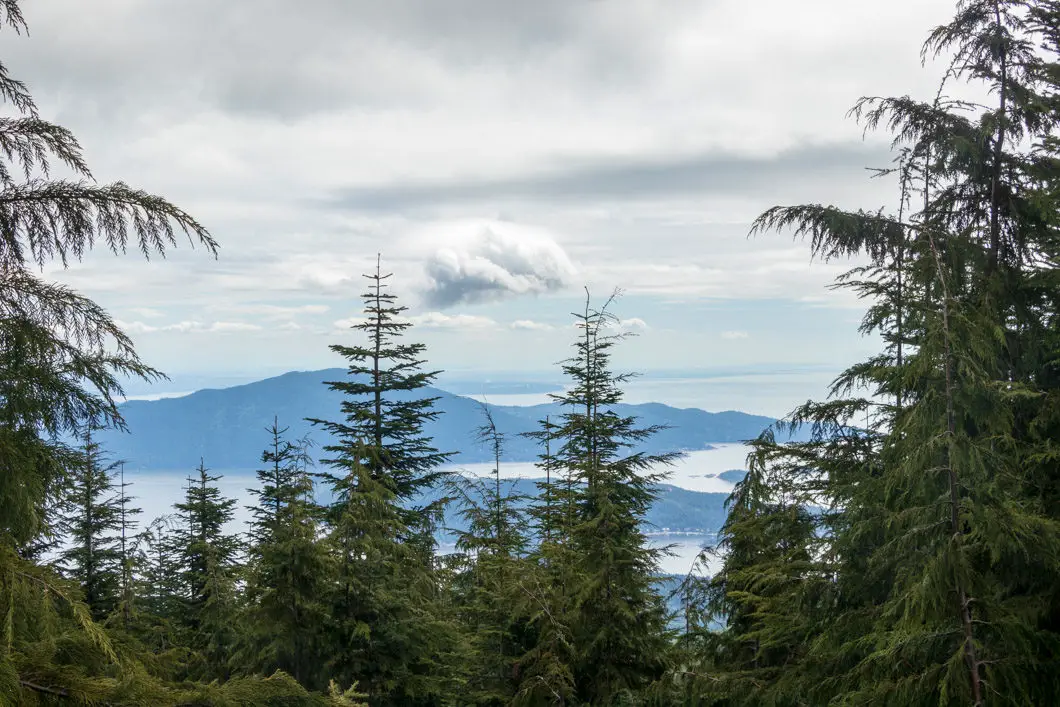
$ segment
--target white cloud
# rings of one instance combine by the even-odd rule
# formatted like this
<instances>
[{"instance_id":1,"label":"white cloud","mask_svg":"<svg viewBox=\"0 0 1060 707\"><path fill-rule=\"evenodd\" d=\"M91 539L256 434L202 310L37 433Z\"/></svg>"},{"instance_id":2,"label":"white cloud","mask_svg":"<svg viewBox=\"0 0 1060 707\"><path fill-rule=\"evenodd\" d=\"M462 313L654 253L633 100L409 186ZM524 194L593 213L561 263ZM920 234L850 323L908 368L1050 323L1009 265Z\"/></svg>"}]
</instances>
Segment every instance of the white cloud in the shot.
<instances>
[{"instance_id":1,"label":"white cloud","mask_svg":"<svg viewBox=\"0 0 1060 707\"><path fill-rule=\"evenodd\" d=\"M496 327L496 322L488 317L464 314L449 315L441 312L434 311L409 317L409 321L415 326L432 329L488 329Z\"/></svg>"},{"instance_id":2,"label":"white cloud","mask_svg":"<svg viewBox=\"0 0 1060 707\"><path fill-rule=\"evenodd\" d=\"M425 266L427 284L423 293L425 300L433 306L446 307L458 304L501 300L520 295L541 294L562 289L576 273L576 269L555 236L543 229L503 221L464 220L431 224L414 236L420 246L429 248Z\"/></svg>"},{"instance_id":3,"label":"white cloud","mask_svg":"<svg viewBox=\"0 0 1060 707\"><path fill-rule=\"evenodd\" d=\"M509 327L514 330L532 330L537 331L550 330L554 328L551 324L524 319L520 319L512 322Z\"/></svg>"},{"instance_id":4,"label":"white cloud","mask_svg":"<svg viewBox=\"0 0 1060 707\"><path fill-rule=\"evenodd\" d=\"M263 317L271 319L284 319L296 317L300 315L315 315L327 313L330 309L329 305L319 304L312 304L287 306L270 304L250 303L252 304L243 304L221 305L216 308L228 312Z\"/></svg>"},{"instance_id":5,"label":"white cloud","mask_svg":"<svg viewBox=\"0 0 1060 707\"><path fill-rule=\"evenodd\" d=\"M631 317L633 318L620 319L617 323L618 328L624 331L641 331L646 330L649 328L644 319L637 317Z\"/></svg>"},{"instance_id":6,"label":"white cloud","mask_svg":"<svg viewBox=\"0 0 1060 707\"><path fill-rule=\"evenodd\" d=\"M125 331L131 333L179 332L190 333L220 333L261 331L262 327L256 324L241 322L233 322L219 321L208 324L196 321L185 321L164 325L151 325L139 321L127 322L117 321L116 323Z\"/></svg>"},{"instance_id":7,"label":"white cloud","mask_svg":"<svg viewBox=\"0 0 1060 707\"><path fill-rule=\"evenodd\" d=\"M724 331L720 333L721 338L728 340L736 340L749 338L749 334L747 331L737 330L730 331Z\"/></svg>"},{"instance_id":8,"label":"white cloud","mask_svg":"<svg viewBox=\"0 0 1060 707\"><path fill-rule=\"evenodd\" d=\"M164 313L156 309L145 307L132 307L129 311L143 318L154 319L161 318L164 314Z\"/></svg>"},{"instance_id":9,"label":"white cloud","mask_svg":"<svg viewBox=\"0 0 1060 707\"><path fill-rule=\"evenodd\" d=\"M208 331L219 332L240 332L257 331L262 330L262 326L255 324L240 322L215 322L209 326Z\"/></svg>"}]
</instances>

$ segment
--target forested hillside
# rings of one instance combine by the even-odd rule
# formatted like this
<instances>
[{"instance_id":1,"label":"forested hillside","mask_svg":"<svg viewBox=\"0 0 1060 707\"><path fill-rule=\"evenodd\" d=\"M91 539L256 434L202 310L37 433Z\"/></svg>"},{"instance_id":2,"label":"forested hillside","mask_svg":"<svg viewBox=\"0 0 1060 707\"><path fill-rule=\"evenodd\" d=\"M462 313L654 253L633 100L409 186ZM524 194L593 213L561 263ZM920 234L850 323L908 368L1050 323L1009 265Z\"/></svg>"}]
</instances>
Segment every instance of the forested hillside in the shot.
<instances>
[{"instance_id":1,"label":"forested hillside","mask_svg":"<svg viewBox=\"0 0 1060 707\"><path fill-rule=\"evenodd\" d=\"M277 417L295 438L308 437L314 443L326 438L305 419L337 416L343 396L323 385L328 381L341 380L347 375L342 368L319 371L293 372L245 385L215 390L203 390L183 397L149 401L129 401L118 407L128 429L101 432L100 439L116 458L128 460L133 469L168 470L191 468L204 456L215 469L252 469L260 453L263 422ZM502 454L502 461L526 462L535 460L539 452L537 443L523 434L535 430L538 420L563 413L558 404L526 406L500 406L430 387L418 392L424 397L436 398L434 406L441 414L425 423L424 431L440 449L453 452L450 461L456 465L492 461L490 446L476 439L475 431L482 422L483 405L488 405L496 426L508 439ZM646 424L665 427L637 447L645 451L708 449L711 444L742 442L756 437L776 420L734 411L714 413L650 403L615 407L623 414L636 416ZM320 458L320 447L312 447L311 454ZM415 394L398 392L394 398Z\"/></svg>"},{"instance_id":2,"label":"forested hillside","mask_svg":"<svg viewBox=\"0 0 1060 707\"><path fill-rule=\"evenodd\" d=\"M0 119L0 702L14 705L565 705L775 705L1060 705L1060 229L1060 3L1052 0L961 0L952 20L929 33L923 53L948 67L933 96L859 99L851 118L893 135L893 162L879 173L898 185L892 203L851 211L818 203L770 208L751 227L757 239L792 233L821 261L862 263L836 280L869 305L860 329L883 341L878 353L842 372L831 389L759 434L729 502L718 541L683 582L662 575L646 518L661 503L683 518L680 490L662 485L684 446L664 425L692 413L623 405L627 375L612 360L629 335L615 314L623 300L589 293L572 322L569 355L559 366L567 387L547 407L489 407L438 392L427 351L382 260L360 281L363 311L331 350L348 364L306 387L298 376L273 379L274 395L228 407L220 390L165 403L120 405L122 380L160 377L102 306L41 274L44 266L74 265L92 249L160 257L187 240L214 257L220 246L204 225L167 200L126 185L96 183L72 133L40 116L28 89L0 64L0 93L9 116ZM165 430L142 439L200 451L169 517L141 519L136 494L111 446L115 433L159 410L182 408ZM244 535L226 531L237 502L222 495L207 452L229 443L241 452L263 428L252 522ZM534 452L540 480L507 484L499 469L513 449ZM478 421L475 441L438 437L443 407ZM0 0L0 25L7 41L30 41L18 0ZM494 473L468 479L444 470L465 448L493 465ZM453 554L437 554L436 535L446 513L461 515ZM730 439L761 428L762 419L712 418ZM282 391L297 381L297 398L317 401L302 412ZM989 96L989 105L949 97L964 90Z\"/></svg>"}]
</instances>

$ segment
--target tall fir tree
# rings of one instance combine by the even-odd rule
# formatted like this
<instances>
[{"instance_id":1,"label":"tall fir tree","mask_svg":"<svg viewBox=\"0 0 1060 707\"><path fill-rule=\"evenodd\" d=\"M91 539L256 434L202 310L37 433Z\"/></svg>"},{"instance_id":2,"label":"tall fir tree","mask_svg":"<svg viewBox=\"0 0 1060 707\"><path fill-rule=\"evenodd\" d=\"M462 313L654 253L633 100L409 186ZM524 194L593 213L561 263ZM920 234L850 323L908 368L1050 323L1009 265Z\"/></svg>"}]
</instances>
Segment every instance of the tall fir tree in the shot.
<instances>
[{"instance_id":1,"label":"tall fir tree","mask_svg":"<svg viewBox=\"0 0 1060 707\"><path fill-rule=\"evenodd\" d=\"M576 703L607 705L640 699L648 686L663 676L668 660L667 610L657 586L662 550L649 547L644 527L645 517L656 496L655 485L665 477L665 468L679 458L679 453L648 454L636 448L661 428L637 426L635 418L620 413L617 408L623 397L621 386L631 376L612 372L610 365L611 350L624 336L613 331L617 320L609 311L614 295L599 309L593 309L587 293L586 309L575 317L579 336L574 345L575 353L562 366L572 385L564 394L553 396L564 408L557 435L561 443L555 457L579 489L571 500L573 516L567 552L550 559L553 571L567 572L559 589L570 597L564 613L537 611L538 621L551 641L563 637L573 645L569 673ZM538 699L553 701L563 693L542 676L546 671L559 679L565 672L558 662L549 667L538 665L524 679L523 695L536 694ZM531 665L545 657L554 662L557 652L532 650L528 656ZM563 560L574 564L564 570Z\"/></svg>"},{"instance_id":2,"label":"tall fir tree","mask_svg":"<svg viewBox=\"0 0 1060 707\"><path fill-rule=\"evenodd\" d=\"M154 380L160 374L140 360L130 339L99 305L65 287L49 283L32 271L53 263L65 266L99 244L117 254L131 247L147 256L166 253L180 230L215 254L217 245L203 225L168 201L121 183L95 185L79 144L69 130L43 119L26 85L9 74L0 61L0 100L8 107L0 121L0 613L5 640L0 647L0 696L9 702L26 703L76 691L84 700L103 700L115 694L117 682L105 679L105 669L116 657L106 637L54 573L40 564L42 549L54 535L53 521L70 473L80 464L77 453L59 441L91 422L120 427L123 423L117 404L125 378ZM29 31L18 0L1 0L0 33L20 34ZM52 179L50 169L60 163L73 178Z\"/></svg>"},{"instance_id":3,"label":"tall fir tree","mask_svg":"<svg viewBox=\"0 0 1060 707\"><path fill-rule=\"evenodd\" d=\"M805 695L862 704L1048 704L1059 698L1060 684L1046 666L1059 655L1055 603L1060 563L1058 518L1042 494L1052 492L1057 459L1039 432L1055 417L1050 359L1055 351L1057 184L1054 129L1060 119L1056 98L1056 3L1031 0L983 0L959 3L955 20L931 32L924 55L952 57L946 80L983 81L997 101L990 107L945 99L945 85L930 103L906 98L861 100L854 111L871 129L884 124L894 130L899 190L898 212L852 212L818 205L774 208L759 218L756 228L788 227L811 237L814 253L829 258L857 253L873 261L843 282L873 301L862 328L883 333L888 346L882 354L847 371L835 382L832 402L806 405L793 417L831 430L834 438L850 437L849 429L864 425L865 454L843 454L822 437L811 473L791 473L792 465L780 462L782 481L835 511L822 517L824 570L833 577L835 603L819 619L820 634L803 657L758 687L791 703ZM778 450L778 460L799 458L799 449ZM798 577L797 565L785 563L784 569ZM770 575L759 565L757 584Z\"/></svg>"},{"instance_id":4,"label":"tall fir tree","mask_svg":"<svg viewBox=\"0 0 1060 707\"><path fill-rule=\"evenodd\" d=\"M122 556L119 548L122 526L121 505L115 489L113 474L119 463L107 460L105 453L92 436L94 427L90 423L82 433L82 463L72 471L72 482L65 502L61 528L70 545L60 554L60 561L67 574L80 585L84 598L94 619L100 620L105 618L118 607L121 591Z\"/></svg>"},{"instance_id":5,"label":"tall fir tree","mask_svg":"<svg viewBox=\"0 0 1060 707\"><path fill-rule=\"evenodd\" d=\"M506 436L498 429L489 406L484 403L481 407L485 421L477 430L479 443L486 445L493 458L491 477L453 475L447 486L458 507L463 527L457 531L456 548L460 563L453 586L458 614L468 633L471 662L464 691L467 705L505 705L510 703L518 686L515 670L516 663L528 647L528 625L520 610L520 586L527 572L526 554L531 540L526 530L526 497L517 492L515 480L502 480L501 463Z\"/></svg>"},{"instance_id":6,"label":"tall fir tree","mask_svg":"<svg viewBox=\"0 0 1060 707\"><path fill-rule=\"evenodd\" d=\"M129 495L128 490L132 484L125 480L125 462L119 462L119 471L116 478L117 500L117 517L119 532L117 540L117 549L120 566L119 589L119 611L122 628L128 631L135 608L136 589L135 576L137 561L137 554L135 548L135 532L139 524L137 518L143 510L133 505L134 496Z\"/></svg>"},{"instance_id":7,"label":"tall fir tree","mask_svg":"<svg viewBox=\"0 0 1060 707\"><path fill-rule=\"evenodd\" d=\"M336 499L329 510L329 539L337 565L330 611L329 673L346 682L357 680L370 693L372 705L436 705L447 691L455 690L459 645L456 622L442 600L433 555L436 506L412 507L416 494L431 488L443 475L438 469L450 456L435 449L422 427L439 414L433 407L437 397L418 397L419 391L434 381L435 373L422 371L424 345L399 342L410 325L388 287L389 274L383 274L378 260L364 299L364 319L352 327L368 339L362 346L333 345L331 350L349 360L348 380L327 383L330 389L343 393L343 422L311 420L332 434L333 442L323 448L332 456L326 463L333 470L325 475Z\"/></svg>"},{"instance_id":8,"label":"tall fir tree","mask_svg":"<svg viewBox=\"0 0 1060 707\"><path fill-rule=\"evenodd\" d=\"M211 475L202 460L192 476L188 477L184 500L174 505L182 520L178 536L182 562L183 600L183 622L190 636L190 647L196 651L197 664L191 666L191 676L197 678L227 678L230 671L230 657L235 635L235 601L234 590L238 556L241 546L238 536L225 533L225 526L233 519L236 500L223 497L216 482L222 477Z\"/></svg>"},{"instance_id":9,"label":"tall fir tree","mask_svg":"<svg viewBox=\"0 0 1060 707\"><path fill-rule=\"evenodd\" d=\"M235 658L244 669L269 674L279 669L293 676L300 683L315 690L327 686L321 667L326 657L320 653L320 638L328 619L323 598L331 568L324 544L319 537L321 514L313 499L313 483L308 470L311 460L308 440L291 441L285 438L288 428L281 428L276 418L266 432L272 439L261 457L263 467L256 472L260 487L249 490L259 501L252 508L247 578L243 599L241 647Z\"/></svg>"}]
</instances>

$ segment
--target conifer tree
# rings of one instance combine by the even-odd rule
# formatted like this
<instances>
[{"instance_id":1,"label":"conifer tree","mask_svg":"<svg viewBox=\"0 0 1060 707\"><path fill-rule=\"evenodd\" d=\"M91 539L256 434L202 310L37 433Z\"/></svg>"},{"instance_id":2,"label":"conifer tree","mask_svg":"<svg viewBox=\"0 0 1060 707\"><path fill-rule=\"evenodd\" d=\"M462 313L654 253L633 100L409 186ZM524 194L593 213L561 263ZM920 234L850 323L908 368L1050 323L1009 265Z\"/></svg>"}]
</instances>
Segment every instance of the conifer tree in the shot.
<instances>
[{"instance_id":1,"label":"conifer tree","mask_svg":"<svg viewBox=\"0 0 1060 707\"><path fill-rule=\"evenodd\" d=\"M138 526L136 518L143 510L132 505L135 498L126 492L131 484L125 480L124 463L120 461L116 487L118 495L117 500L117 517L119 532L117 547L120 565L119 592L119 610L123 629L128 630L134 609L135 595L135 573L137 561L135 549L135 537L134 532Z\"/></svg>"},{"instance_id":2,"label":"conifer tree","mask_svg":"<svg viewBox=\"0 0 1060 707\"><path fill-rule=\"evenodd\" d=\"M115 656L106 638L61 580L38 564L44 545L53 542L55 516L70 474L79 464L79 454L58 440L72 436L87 423L122 427L118 406L124 378L156 379L160 374L140 360L129 338L99 305L67 288L45 282L31 270L56 261L66 266L99 243L115 253L124 253L130 246L145 255L162 254L175 243L178 230L215 253L217 246L207 230L188 214L163 199L123 184L95 185L78 143L69 130L42 119L26 85L10 75L0 60L0 99L9 109L0 120L0 586L0 608L6 640L0 647L0 696L16 704L76 693L86 700L101 700L115 694L117 682L100 677ZM18 0L0 0L0 32L20 34L28 30ZM74 179L52 179L49 172L53 163L61 163Z\"/></svg>"},{"instance_id":3,"label":"conifer tree","mask_svg":"<svg viewBox=\"0 0 1060 707\"><path fill-rule=\"evenodd\" d=\"M180 521L175 514L154 519L136 538L134 551L137 559L136 596L142 611L138 613L137 636L142 643L157 653L164 653L187 643L181 631L184 620L183 548L181 544Z\"/></svg>"},{"instance_id":4,"label":"conifer tree","mask_svg":"<svg viewBox=\"0 0 1060 707\"><path fill-rule=\"evenodd\" d=\"M485 421L478 429L478 442L487 444L493 456L492 478L479 478L456 475L447 484L458 505L466 529L458 531L456 546L462 562L453 587L460 617L469 633L471 666L464 691L467 704L488 705L509 704L518 685L514 677L514 664L527 648L527 625L519 611L520 599L519 585L527 572L525 557L530 540L524 529L526 498L515 491L515 482L501 480L501 465L505 436L497 427L489 406L482 404Z\"/></svg>"},{"instance_id":5,"label":"conifer tree","mask_svg":"<svg viewBox=\"0 0 1060 707\"><path fill-rule=\"evenodd\" d=\"M442 601L433 555L433 520L437 507L411 508L414 495L433 486L443 475L437 469L449 456L436 450L423 432L423 424L439 415L433 408L436 397L417 397L437 374L422 370L424 345L399 342L409 325L388 286L378 261L364 298L364 320L351 328L368 338L362 346L333 345L331 349L349 361L348 380L328 383L330 389L343 393L343 422L311 421L331 433L334 441L323 449L333 456L325 462L333 470L325 475L336 499L329 510L330 540L337 572L333 580L328 671L342 682L358 681L370 693L373 706L432 704L453 687L458 648L457 625Z\"/></svg>"},{"instance_id":6,"label":"conifer tree","mask_svg":"<svg viewBox=\"0 0 1060 707\"><path fill-rule=\"evenodd\" d=\"M70 545L61 555L61 562L68 575L80 585L85 601L96 620L103 619L116 609L119 601L122 556L119 550L119 536L114 534L121 531L121 509L112 478L117 462L108 462L99 444L92 437L93 425L87 425L83 433L82 464L73 470L70 489L65 504L62 529Z\"/></svg>"},{"instance_id":7,"label":"conifer tree","mask_svg":"<svg viewBox=\"0 0 1060 707\"><path fill-rule=\"evenodd\" d=\"M224 526L232 520L236 501L222 496L216 482L222 477L210 475L202 459L194 474L188 478L184 501L173 505L181 515L182 525L178 535L182 558L182 577L184 597L183 622L190 635L190 645L196 651L199 664L191 669L194 677L228 677L230 651L234 641L235 629L233 620L235 611L233 588L240 544L237 537L224 533Z\"/></svg>"},{"instance_id":8,"label":"conifer tree","mask_svg":"<svg viewBox=\"0 0 1060 707\"><path fill-rule=\"evenodd\" d=\"M1033 420L1053 419L1049 351L1055 343L1056 282L1053 274L1058 176L1053 131L1059 118L1056 101L1055 3L1018 0L960 2L955 20L932 31L924 50L929 57L947 52L954 58L946 80L984 81L997 100L991 107L946 100L944 87L931 103L909 99L863 99L854 111L870 128L885 125L894 130L900 190L898 213L845 211L817 205L771 209L759 219L756 228L789 227L812 238L813 252L826 258L858 253L873 260L845 283L873 300L863 329L883 331L890 346L883 354L849 369L835 383L832 402L805 405L794 417L840 430L864 423L872 452L862 455L836 455L822 445L815 474L783 477L836 510L826 527L834 532L821 555L830 558L837 598L805 660L774 677L767 690L788 684L787 694L879 704L1046 704L1058 699L1060 684L1044 666L1060 655L1054 606L1060 566L1056 514L1042 500L1056 463ZM871 397L857 399L849 393L867 388Z\"/></svg>"},{"instance_id":9,"label":"conifer tree","mask_svg":"<svg viewBox=\"0 0 1060 707\"><path fill-rule=\"evenodd\" d=\"M309 457L307 440L291 441L285 438L286 431L275 419L267 431L272 441L262 455L263 468L256 473L261 487L249 490L258 497L258 504L251 508L254 518L251 523L247 582L243 594L245 607L241 622L245 629L240 639L242 646L236 659L243 670L268 674L281 669L302 684L314 688L326 687L320 669L324 658L317 644L328 620L322 600L330 568L323 543L318 539L319 513L312 497L313 484L308 472Z\"/></svg>"},{"instance_id":10,"label":"conifer tree","mask_svg":"<svg viewBox=\"0 0 1060 707\"><path fill-rule=\"evenodd\" d=\"M573 386L566 392L553 397L565 408L557 435L562 440L556 458L579 487L573 502L574 517L569 540L571 552L560 557L573 563L562 589L571 599L562 618L551 611L539 613L539 626L549 627L554 640L562 637L573 643L572 665L567 665L577 700L589 704L616 704L639 698L648 685L663 675L668 651L665 605L656 587L660 550L649 548L642 523L656 495L655 484L666 475L654 470L672 464L678 453L654 455L635 449L639 444L658 431L658 427L638 427L634 418L617 413L616 407L622 400L621 384L630 377L610 371L611 350L623 336L609 331L617 321L608 310L614 295L600 309L592 309L588 296L584 313L575 315L579 334L574 355L562 365ZM553 684L527 676L523 692L549 701L562 693ZM552 652L531 651L530 664L557 656ZM565 672L559 663L546 669L558 678ZM529 672L531 677L543 674L543 665Z\"/></svg>"}]
</instances>

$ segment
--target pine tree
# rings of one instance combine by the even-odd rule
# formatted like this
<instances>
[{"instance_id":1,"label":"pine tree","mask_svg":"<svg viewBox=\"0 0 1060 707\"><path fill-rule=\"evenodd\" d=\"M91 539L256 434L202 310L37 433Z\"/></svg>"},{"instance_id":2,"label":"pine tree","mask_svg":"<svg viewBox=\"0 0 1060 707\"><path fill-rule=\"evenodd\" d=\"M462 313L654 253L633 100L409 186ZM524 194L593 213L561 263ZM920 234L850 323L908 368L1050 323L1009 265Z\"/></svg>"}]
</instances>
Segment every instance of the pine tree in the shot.
<instances>
[{"instance_id":1,"label":"pine tree","mask_svg":"<svg viewBox=\"0 0 1060 707\"><path fill-rule=\"evenodd\" d=\"M266 674L281 670L293 676L299 683L314 688L326 687L320 668L324 658L316 645L328 619L322 601L330 568L323 543L318 539L319 513L313 499L313 484L308 472L309 457L307 440L292 442L284 438L287 431L275 420L267 431L272 441L262 455L263 468L256 473L261 487L249 490L258 497L258 504L250 508L255 518L251 521L248 576L243 595L246 606L240 622L246 629L240 639L243 646L236 659L243 669Z\"/></svg>"},{"instance_id":2,"label":"pine tree","mask_svg":"<svg viewBox=\"0 0 1060 707\"><path fill-rule=\"evenodd\" d=\"M134 611L135 593L135 573L137 561L135 549L135 538L133 534L139 524L136 518L143 510L132 505L135 497L128 495L127 490L131 483L125 481L124 463L120 461L116 487L118 492L117 503L117 519L120 532L118 537L117 548L120 566L119 591L119 612L123 629L127 631Z\"/></svg>"},{"instance_id":3,"label":"pine tree","mask_svg":"<svg viewBox=\"0 0 1060 707\"><path fill-rule=\"evenodd\" d=\"M401 318L405 308L396 305L394 295L386 291L388 278L377 264L364 297L365 319L351 328L367 336L366 346L333 345L331 349L349 361L349 380L327 383L330 389L343 393L343 422L311 420L331 433L334 441L323 449L333 457L325 462L334 470L325 475L335 496L329 512L329 542L335 557L336 573L330 610L331 616L328 671L343 682L359 681L370 694L373 705L433 704L451 687L456 675L457 631L455 622L443 603L433 557L433 528L437 507L411 508L416 493L431 488L442 475L437 469L449 456L436 450L423 432L423 425L440 414L433 409L435 397L415 397L436 375L422 370L423 344L402 344L398 340L411 324Z\"/></svg>"},{"instance_id":4,"label":"pine tree","mask_svg":"<svg viewBox=\"0 0 1060 707\"><path fill-rule=\"evenodd\" d=\"M154 519L136 538L134 549L138 571L136 576L135 591L141 610L137 615L136 635L143 644L156 653L163 654L187 643L181 630L184 619L183 549L178 516L170 515Z\"/></svg>"}]
</instances>

